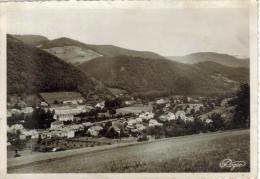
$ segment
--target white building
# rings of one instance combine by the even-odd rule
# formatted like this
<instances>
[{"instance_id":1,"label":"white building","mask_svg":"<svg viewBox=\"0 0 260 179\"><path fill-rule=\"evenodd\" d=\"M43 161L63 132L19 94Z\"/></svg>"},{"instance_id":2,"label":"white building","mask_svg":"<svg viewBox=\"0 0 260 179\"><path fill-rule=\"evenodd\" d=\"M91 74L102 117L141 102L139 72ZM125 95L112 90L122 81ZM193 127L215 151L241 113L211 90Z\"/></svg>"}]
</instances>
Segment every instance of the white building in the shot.
<instances>
[{"instance_id":1,"label":"white building","mask_svg":"<svg viewBox=\"0 0 260 179\"><path fill-rule=\"evenodd\" d=\"M135 128L136 126L136 128L139 132L143 131L145 128L146 127L142 124L136 124Z\"/></svg>"},{"instance_id":2,"label":"white building","mask_svg":"<svg viewBox=\"0 0 260 179\"><path fill-rule=\"evenodd\" d=\"M213 123L213 120L208 118L206 120L205 118L205 123L208 124Z\"/></svg>"},{"instance_id":3,"label":"white building","mask_svg":"<svg viewBox=\"0 0 260 179\"><path fill-rule=\"evenodd\" d=\"M31 114L33 112L33 108L31 107L26 107L21 110L24 114Z\"/></svg>"},{"instance_id":4,"label":"white building","mask_svg":"<svg viewBox=\"0 0 260 179\"><path fill-rule=\"evenodd\" d=\"M98 103L94 106L97 108L101 108L102 110L105 106L105 101L103 101Z\"/></svg>"},{"instance_id":5,"label":"white building","mask_svg":"<svg viewBox=\"0 0 260 179\"><path fill-rule=\"evenodd\" d=\"M86 122L81 124L85 127L89 127L93 126L93 123L89 122Z\"/></svg>"},{"instance_id":6,"label":"white building","mask_svg":"<svg viewBox=\"0 0 260 179\"><path fill-rule=\"evenodd\" d=\"M75 137L75 131L74 130L70 130L68 131L67 132L67 138L71 138Z\"/></svg>"},{"instance_id":7,"label":"white building","mask_svg":"<svg viewBox=\"0 0 260 179\"><path fill-rule=\"evenodd\" d=\"M149 127L160 126L164 125L163 124L158 122L157 120L153 119L149 121Z\"/></svg>"},{"instance_id":8,"label":"white building","mask_svg":"<svg viewBox=\"0 0 260 179\"><path fill-rule=\"evenodd\" d=\"M174 114L175 113L169 112L167 115L167 120L169 121L177 119L176 118Z\"/></svg>"},{"instance_id":9,"label":"white building","mask_svg":"<svg viewBox=\"0 0 260 179\"><path fill-rule=\"evenodd\" d=\"M18 131L23 132L25 130L23 126L24 125L19 124L15 124L7 128L7 132L10 133L14 134Z\"/></svg>"},{"instance_id":10,"label":"white building","mask_svg":"<svg viewBox=\"0 0 260 179\"><path fill-rule=\"evenodd\" d=\"M154 113L150 112L144 112L146 113L142 113L139 115L139 119L140 118L143 120L147 121L154 118Z\"/></svg>"},{"instance_id":11,"label":"white building","mask_svg":"<svg viewBox=\"0 0 260 179\"><path fill-rule=\"evenodd\" d=\"M134 119L129 119L131 120L127 121L128 125L132 125L132 126L136 124L138 122Z\"/></svg>"},{"instance_id":12,"label":"white building","mask_svg":"<svg viewBox=\"0 0 260 179\"><path fill-rule=\"evenodd\" d=\"M74 106L59 106L51 107L50 110L53 111L54 109L54 119L61 121L72 121L74 119L74 115L75 115L86 112L87 110L85 106L86 105L78 105Z\"/></svg>"},{"instance_id":13,"label":"white building","mask_svg":"<svg viewBox=\"0 0 260 179\"><path fill-rule=\"evenodd\" d=\"M199 104L188 104L189 107L187 109L187 113L189 113L190 115L192 108L194 111L195 112L200 111L201 108L204 108L204 106L205 105L201 104L197 103Z\"/></svg>"},{"instance_id":14,"label":"white building","mask_svg":"<svg viewBox=\"0 0 260 179\"><path fill-rule=\"evenodd\" d=\"M177 111L175 114L176 119L180 118L181 120L185 120L186 119L186 115L185 111L180 110L182 111Z\"/></svg>"},{"instance_id":15,"label":"white building","mask_svg":"<svg viewBox=\"0 0 260 179\"><path fill-rule=\"evenodd\" d=\"M160 99L156 101L156 104L163 104L167 103L167 101L163 99Z\"/></svg>"},{"instance_id":16,"label":"white building","mask_svg":"<svg viewBox=\"0 0 260 179\"><path fill-rule=\"evenodd\" d=\"M167 108L168 108L172 105L169 103L168 103L164 106Z\"/></svg>"},{"instance_id":17,"label":"white building","mask_svg":"<svg viewBox=\"0 0 260 179\"><path fill-rule=\"evenodd\" d=\"M142 123L143 121L143 119L138 117L138 118L135 119L137 123Z\"/></svg>"},{"instance_id":18,"label":"white building","mask_svg":"<svg viewBox=\"0 0 260 179\"><path fill-rule=\"evenodd\" d=\"M58 129L64 127L64 125L62 121L55 121L51 123L51 129L53 130Z\"/></svg>"},{"instance_id":19,"label":"white building","mask_svg":"<svg viewBox=\"0 0 260 179\"><path fill-rule=\"evenodd\" d=\"M184 121L185 122L194 122L194 117L190 116L192 117L186 117Z\"/></svg>"},{"instance_id":20,"label":"white building","mask_svg":"<svg viewBox=\"0 0 260 179\"><path fill-rule=\"evenodd\" d=\"M98 136L100 131L104 128L100 126L93 126L89 128L87 132L92 136Z\"/></svg>"},{"instance_id":21,"label":"white building","mask_svg":"<svg viewBox=\"0 0 260 179\"><path fill-rule=\"evenodd\" d=\"M176 119L175 115L171 112L167 113L169 114L163 115L162 115L159 117L160 121L164 121L162 122L174 120Z\"/></svg>"}]
</instances>

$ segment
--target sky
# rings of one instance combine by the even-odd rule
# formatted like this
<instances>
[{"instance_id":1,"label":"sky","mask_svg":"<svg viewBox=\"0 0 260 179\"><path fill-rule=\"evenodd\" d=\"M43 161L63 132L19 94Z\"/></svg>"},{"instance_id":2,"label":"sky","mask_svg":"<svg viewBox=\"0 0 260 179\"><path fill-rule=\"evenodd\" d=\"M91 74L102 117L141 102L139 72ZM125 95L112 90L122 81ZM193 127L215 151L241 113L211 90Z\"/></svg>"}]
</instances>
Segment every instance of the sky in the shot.
<instances>
[{"instance_id":1,"label":"sky","mask_svg":"<svg viewBox=\"0 0 260 179\"><path fill-rule=\"evenodd\" d=\"M66 37L81 41L88 44L109 44L131 49L145 51L152 51L165 56L181 56L198 52L215 52L228 54L240 57L249 57L249 13L248 9L235 8L231 9L223 9L213 8L211 9L91 9L85 10L81 9L75 10L49 10L45 9L39 10L21 10L11 11L7 13L7 33L14 34L32 34L43 35L50 39Z\"/></svg>"}]
</instances>

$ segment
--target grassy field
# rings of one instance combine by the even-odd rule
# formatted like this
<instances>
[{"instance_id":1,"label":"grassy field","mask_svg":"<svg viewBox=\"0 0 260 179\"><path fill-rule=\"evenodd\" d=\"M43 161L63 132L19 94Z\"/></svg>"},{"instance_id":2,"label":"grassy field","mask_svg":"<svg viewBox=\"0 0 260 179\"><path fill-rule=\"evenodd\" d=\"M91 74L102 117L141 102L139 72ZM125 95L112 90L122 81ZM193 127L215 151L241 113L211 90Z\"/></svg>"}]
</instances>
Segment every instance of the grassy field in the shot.
<instances>
[{"instance_id":1,"label":"grassy field","mask_svg":"<svg viewBox=\"0 0 260 179\"><path fill-rule=\"evenodd\" d=\"M231 131L201 134L163 139L152 142L146 142L128 146L114 148L109 150L105 150L82 153L74 156L65 156L62 158L53 158L48 160L10 168L8 168L8 173L92 173L100 172L98 173L137 172L230 172L230 168L223 169L219 167L219 163L228 157L234 161L245 161L246 165L231 172L250 172L250 167L249 130L237 130L235 131Z\"/></svg>"},{"instance_id":2,"label":"grassy field","mask_svg":"<svg viewBox=\"0 0 260 179\"><path fill-rule=\"evenodd\" d=\"M132 113L136 113L136 114L141 112L144 111L150 111L152 110L151 106L145 105L142 106L142 105L138 106L131 106L117 109L117 113L127 114Z\"/></svg>"},{"instance_id":3,"label":"grassy field","mask_svg":"<svg viewBox=\"0 0 260 179\"><path fill-rule=\"evenodd\" d=\"M216 139L208 143L209 151L205 152L205 150L196 150L188 155L186 156L182 156L167 160L150 162L140 162L139 160L131 161L123 160L117 161L113 161L110 165L105 167L104 170L100 170L100 172L104 171L109 172L230 172L229 168L224 169L219 167L219 162L224 159L229 158L235 161L246 161L246 166L234 170L233 172L250 172L250 165L249 158L250 160L249 139L249 135L242 135L240 136L233 136L228 138L222 139Z\"/></svg>"}]
</instances>

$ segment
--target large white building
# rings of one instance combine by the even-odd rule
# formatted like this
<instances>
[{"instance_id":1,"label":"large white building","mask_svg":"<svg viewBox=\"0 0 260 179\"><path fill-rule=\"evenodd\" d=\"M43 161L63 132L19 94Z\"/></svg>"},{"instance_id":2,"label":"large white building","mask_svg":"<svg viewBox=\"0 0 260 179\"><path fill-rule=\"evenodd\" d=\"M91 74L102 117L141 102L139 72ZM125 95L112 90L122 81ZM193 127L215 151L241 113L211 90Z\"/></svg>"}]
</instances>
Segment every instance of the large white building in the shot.
<instances>
[{"instance_id":1,"label":"large white building","mask_svg":"<svg viewBox=\"0 0 260 179\"><path fill-rule=\"evenodd\" d=\"M43 101L43 102L47 104L49 106L45 106L46 111L48 109L52 111L54 111L54 119L58 120L59 121L71 121L73 120L75 115L82 113L87 112L87 106L82 104L84 101L84 99L80 93L76 92L47 92L43 93L40 93L39 95Z\"/></svg>"},{"instance_id":2,"label":"large white building","mask_svg":"<svg viewBox=\"0 0 260 179\"><path fill-rule=\"evenodd\" d=\"M85 105L71 105L69 106L56 106L49 108L51 111L54 111L54 119L61 121L72 121L74 119L74 115L76 115L82 113L87 112L87 109Z\"/></svg>"}]
</instances>

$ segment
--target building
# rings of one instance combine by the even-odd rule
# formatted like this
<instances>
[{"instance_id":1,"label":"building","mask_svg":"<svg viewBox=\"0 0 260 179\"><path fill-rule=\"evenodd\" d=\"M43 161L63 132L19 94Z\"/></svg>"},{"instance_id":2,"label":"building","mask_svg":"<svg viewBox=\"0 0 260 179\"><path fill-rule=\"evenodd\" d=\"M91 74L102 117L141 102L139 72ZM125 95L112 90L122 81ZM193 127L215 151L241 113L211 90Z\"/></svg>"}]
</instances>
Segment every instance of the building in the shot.
<instances>
[{"instance_id":1,"label":"building","mask_svg":"<svg viewBox=\"0 0 260 179\"><path fill-rule=\"evenodd\" d=\"M68 126L63 125L63 123L59 121L54 121L56 122L51 123L51 128L43 131L40 134L42 138L46 138L61 137L71 138L75 137L76 133L79 132L83 132L84 130L84 126L80 124L70 125L66 125Z\"/></svg>"},{"instance_id":2,"label":"building","mask_svg":"<svg viewBox=\"0 0 260 179\"><path fill-rule=\"evenodd\" d=\"M99 135L100 131L104 128L100 126L93 126L89 128L87 132L89 135L90 133L90 135L95 137Z\"/></svg>"},{"instance_id":3,"label":"building","mask_svg":"<svg viewBox=\"0 0 260 179\"><path fill-rule=\"evenodd\" d=\"M95 106L95 108L98 108L103 109L105 106L105 101L104 101L97 103Z\"/></svg>"},{"instance_id":4,"label":"building","mask_svg":"<svg viewBox=\"0 0 260 179\"><path fill-rule=\"evenodd\" d=\"M164 99L160 99L156 101L156 104L164 104L168 102Z\"/></svg>"},{"instance_id":5,"label":"building","mask_svg":"<svg viewBox=\"0 0 260 179\"><path fill-rule=\"evenodd\" d=\"M209 124L213 123L213 120L208 118L203 121L207 124Z\"/></svg>"},{"instance_id":6,"label":"building","mask_svg":"<svg viewBox=\"0 0 260 179\"><path fill-rule=\"evenodd\" d=\"M176 119L180 118L181 120L185 120L186 118L186 113L184 111L180 110L181 111L177 111L175 114Z\"/></svg>"},{"instance_id":7,"label":"building","mask_svg":"<svg viewBox=\"0 0 260 179\"><path fill-rule=\"evenodd\" d=\"M167 121L175 120L176 119L175 115L171 112L167 113L169 114L163 115L162 115L159 117L160 121L164 122Z\"/></svg>"},{"instance_id":8,"label":"building","mask_svg":"<svg viewBox=\"0 0 260 179\"><path fill-rule=\"evenodd\" d=\"M61 121L73 121L74 119L74 115L76 115L82 113L87 112L87 109L85 105L68 105L66 106L55 106L50 108L51 111L54 111L54 119Z\"/></svg>"},{"instance_id":9,"label":"building","mask_svg":"<svg viewBox=\"0 0 260 179\"><path fill-rule=\"evenodd\" d=\"M26 107L21 110L24 114L31 114L33 112L33 108L31 107Z\"/></svg>"},{"instance_id":10,"label":"building","mask_svg":"<svg viewBox=\"0 0 260 179\"><path fill-rule=\"evenodd\" d=\"M144 130L145 128L145 126L143 124L137 123L135 127L136 127L136 129L140 132Z\"/></svg>"},{"instance_id":11,"label":"building","mask_svg":"<svg viewBox=\"0 0 260 179\"><path fill-rule=\"evenodd\" d=\"M89 122L86 122L81 124L86 128L93 126L93 123Z\"/></svg>"},{"instance_id":12,"label":"building","mask_svg":"<svg viewBox=\"0 0 260 179\"><path fill-rule=\"evenodd\" d=\"M144 112L146 113L142 113L139 115L139 119L140 118L143 120L147 121L154 118L154 113L150 112Z\"/></svg>"},{"instance_id":13,"label":"building","mask_svg":"<svg viewBox=\"0 0 260 179\"><path fill-rule=\"evenodd\" d=\"M190 116L191 117L186 117L184 121L185 122L194 122L194 117Z\"/></svg>"},{"instance_id":14,"label":"building","mask_svg":"<svg viewBox=\"0 0 260 179\"><path fill-rule=\"evenodd\" d=\"M149 127L160 126L164 125L163 124L158 122L157 120L153 119L149 121Z\"/></svg>"},{"instance_id":15,"label":"building","mask_svg":"<svg viewBox=\"0 0 260 179\"><path fill-rule=\"evenodd\" d=\"M188 111L186 112L190 114L192 109L193 110L195 111L193 112L197 112L204 108L204 105L199 103L195 104L188 104L187 109L186 111Z\"/></svg>"},{"instance_id":16,"label":"building","mask_svg":"<svg viewBox=\"0 0 260 179\"><path fill-rule=\"evenodd\" d=\"M64 127L64 126L63 122L59 121L55 121L51 123L51 129L53 130Z\"/></svg>"},{"instance_id":17,"label":"building","mask_svg":"<svg viewBox=\"0 0 260 179\"><path fill-rule=\"evenodd\" d=\"M46 103L50 106L60 104L79 104L83 103L84 99L80 93L76 92L46 92L44 93L39 93L40 98Z\"/></svg>"}]
</instances>

